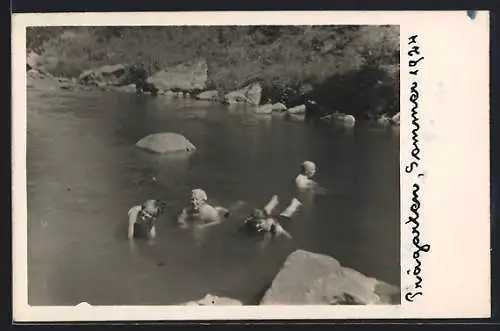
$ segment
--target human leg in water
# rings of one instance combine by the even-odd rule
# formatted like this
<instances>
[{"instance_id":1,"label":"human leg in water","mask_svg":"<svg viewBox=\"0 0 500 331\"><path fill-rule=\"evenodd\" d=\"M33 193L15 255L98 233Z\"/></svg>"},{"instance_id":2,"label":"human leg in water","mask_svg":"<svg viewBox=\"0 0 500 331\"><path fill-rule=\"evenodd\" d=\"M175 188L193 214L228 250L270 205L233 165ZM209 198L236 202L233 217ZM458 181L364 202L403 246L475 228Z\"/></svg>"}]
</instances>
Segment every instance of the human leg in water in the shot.
<instances>
[{"instance_id":1,"label":"human leg in water","mask_svg":"<svg viewBox=\"0 0 500 331\"><path fill-rule=\"evenodd\" d=\"M285 210L280 213L280 216L288 218L290 218L297 212L299 208L302 204L297 198L293 198L288 206Z\"/></svg>"},{"instance_id":2,"label":"human leg in water","mask_svg":"<svg viewBox=\"0 0 500 331\"><path fill-rule=\"evenodd\" d=\"M277 206L279 204L279 200L277 195L273 195L269 202L267 203L263 209L264 211L267 215L271 215L273 211Z\"/></svg>"}]
</instances>

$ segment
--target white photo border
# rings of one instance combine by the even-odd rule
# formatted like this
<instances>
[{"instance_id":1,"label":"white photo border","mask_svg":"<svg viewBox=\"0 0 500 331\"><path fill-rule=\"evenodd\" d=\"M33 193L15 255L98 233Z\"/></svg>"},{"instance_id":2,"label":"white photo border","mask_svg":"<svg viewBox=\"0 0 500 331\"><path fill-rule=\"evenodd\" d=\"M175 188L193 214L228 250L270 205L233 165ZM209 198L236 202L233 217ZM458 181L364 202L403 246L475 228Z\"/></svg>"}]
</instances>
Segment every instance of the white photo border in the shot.
<instances>
[{"instance_id":1,"label":"white photo border","mask_svg":"<svg viewBox=\"0 0 500 331\"><path fill-rule=\"evenodd\" d=\"M473 21L465 11L394 11L390 12L318 11L273 12L71 13L47 13L14 14L12 18L12 79L13 107L12 111L13 239L13 317L16 322L55 321L210 320L350 319L447 318L490 318L490 270L489 123L489 12L480 10ZM401 100L400 153L401 197L401 305L391 306L131 306L45 307L28 306L27 267L26 135L26 26L197 25L271 25L399 25L401 37ZM416 297L413 303L406 301L403 292L411 290L415 279L406 273L414 265L411 227L405 223L410 215L413 179L405 170L412 158L410 86L414 78L409 74L408 38L416 34L423 58L419 67L419 95L421 174L420 240L431 245L430 251L422 255L421 277L423 295Z\"/></svg>"}]
</instances>

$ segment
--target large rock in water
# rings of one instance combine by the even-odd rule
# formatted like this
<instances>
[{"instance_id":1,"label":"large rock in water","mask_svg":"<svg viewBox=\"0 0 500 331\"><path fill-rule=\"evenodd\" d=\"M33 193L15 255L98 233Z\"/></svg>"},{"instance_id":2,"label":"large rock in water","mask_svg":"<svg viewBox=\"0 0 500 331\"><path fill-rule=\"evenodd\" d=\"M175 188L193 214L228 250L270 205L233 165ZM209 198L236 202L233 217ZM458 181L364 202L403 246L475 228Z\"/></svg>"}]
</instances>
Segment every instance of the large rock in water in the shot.
<instances>
[{"instance_id":1,"label":"large rock in water","mask_svg":"<svg viewBox=\"0 0 500 331\"><path fill-rule=\"evenodd\" d=\"M175 152L188 151L186 152L194 151L196 148L189 140L182 135L175 133L160 133L158 134L152 134L138 141L136 144L137 147L156 153L161 154Z\"/></svg>"},{"instance_id":2,"label":"large rock in water","mask_svg":"<svg viewBox=\"0 0 500 331\"><path fill-rule=\"evenodd\" d=\"M135 78L132 72L132 66L128 66L121 64L117 64L115 65L105 65L99 68L86 70L78 77L77 82L84 85L109 86L118 86L127 85L134 82Z\"/></svg>"},{"instance_id":3,"label":"large rock in water","mask_svg":"<svg viewBox=\"0 0 500 331\"><path fill-rule=\"evenodd\" d=\"M208 80L208 67L205 60L202 59L195 62L190 62L163 69L147 79L147 83L153 85L158 89L162 91L166 91L170 90L174 91L191 92L196 92L200 90L204 90L206 88Z\"/></svg>"},{"instance_id":4,"label":"large rock in water","mask_svg":"<svg viewBox=\"0 0 500 331\"><path fill-rule=\"evenodd\" d=\"M330 256L298 250L290 254L261 301L260 305L296 305L300 304L323 305L360 304L388 304L393 303L391 298L399 294L399 288L373 278L368 277L354 270L344 267L335 259Z\"/></svg>"},{"instance_id":5,"label":"large rock in water","mask_svg":"<svg viewBox=\"0 0 500 331\"><path fill-rule=\"evenodd\" d=\"M224 102L228 104L245 103L256 106L260 104L262 93L262 86L258 83L252 83L238 90L227 93L224 98Z\"/></svg>"}]
</instances>

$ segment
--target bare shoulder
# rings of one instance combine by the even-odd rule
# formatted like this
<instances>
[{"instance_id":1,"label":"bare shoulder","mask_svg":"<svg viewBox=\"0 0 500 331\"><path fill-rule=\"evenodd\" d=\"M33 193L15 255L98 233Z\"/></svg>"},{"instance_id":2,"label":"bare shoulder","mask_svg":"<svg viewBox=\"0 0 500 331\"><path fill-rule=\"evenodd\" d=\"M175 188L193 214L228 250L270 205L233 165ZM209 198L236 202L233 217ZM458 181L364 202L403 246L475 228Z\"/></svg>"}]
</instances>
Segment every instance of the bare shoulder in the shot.
<instances>
[{"instance_id":1,"label":"bare shoulder","mask_svg":"<svg viewBox=\"0 0 500 331\"><path fill-rule=\"evenodd\" d=\"M132 207L131 207L128 212L129 217L130 216L134 214L136 214L141 210L141 206L140 205L136 205Z\"/></svg>"}]
</instances>

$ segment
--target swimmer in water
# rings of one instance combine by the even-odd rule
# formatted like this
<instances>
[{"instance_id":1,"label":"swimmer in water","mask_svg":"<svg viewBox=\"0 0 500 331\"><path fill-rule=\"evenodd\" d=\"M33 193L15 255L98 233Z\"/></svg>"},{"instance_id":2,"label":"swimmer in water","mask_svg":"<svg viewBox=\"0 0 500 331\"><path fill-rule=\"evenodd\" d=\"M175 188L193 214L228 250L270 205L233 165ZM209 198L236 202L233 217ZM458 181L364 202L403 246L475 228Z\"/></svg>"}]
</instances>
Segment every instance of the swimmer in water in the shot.
<instances>
[{"instance_id":1,"label":"swimmer in water","mask_svg":"<svg viewBox=\"0 0 500 331\"><path fill-rule=\"evenodd\" d=\"M316 172L316 166L314 162L310 161L304 161L301 165L301 171L299 175L295 178L295 182L296 186L300 189L313 188L317 186L316 182L312 180Z\"/></svg>"},{"instance_id":2,"label":"swimmer in water","mask_svg":"<svg viewBox=\"0 0 500 331\"><path fill-rule=\"evenodd\" d=\"M267 205L262 210L256 208L245 220L246 229L260 233L269 233L274 237L282 235L290 239L293 237L285 230L278 220L288 220L294 215L302 204L297 198L293 198L289 206L276 217L272 216L272 212L279 203L278 198L275 194Z\"/></svg>"},{"instance_id":3,"label":"swimmer in water","mask_svg":"<svg viewBox=\"0 0 500 331\"><path fill-rule=\"evenodd\" d=\"M129 222L128 227L128 238L133 240L135 232L135 228L137 225L142 227L145 231L150 241L156 237L156 233L155 224L158 217L162 214L164 209L165 203L157 200L149 199L141 205L136 205L129 209L128 214L128 218Z\"/></svg>"},{"instance_id":4,"label":"swimmer in water","mask_svg":"<svg viewBox=\"0 0 500 331\"><path fill-rule=\"evenodd\" d=\"M215 225L221 223L223 219L229 217L229 210L223 207L215 206L217 207L212 206L207 203L208 198L206 192L203 190L198 188L191 191L190 205L182 210L182 211L178 217L178 223L182 229L183 228L187 227L189 221L201 221L202 224L197 227L205 227Z\"/></svg>"},{"instance_id":5,"label":"swimmer in water","mask_svg":"<svg viewBox=\"0 0 500 331\"><path fill-rule=\"evenodd\" d=\"M306 192L314 194L323 195L328 193L328 190L322 187L316 182L312 179L316 173L317 169L315 163L311 161L304 161L301 165L301 171L299 175L295 179L295 183L296 187L300 190L300 194L306 193Z\"/></svg>"}]
</instances>

